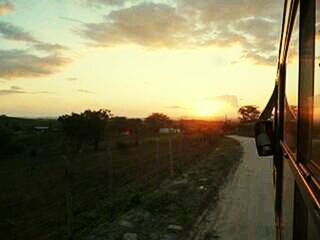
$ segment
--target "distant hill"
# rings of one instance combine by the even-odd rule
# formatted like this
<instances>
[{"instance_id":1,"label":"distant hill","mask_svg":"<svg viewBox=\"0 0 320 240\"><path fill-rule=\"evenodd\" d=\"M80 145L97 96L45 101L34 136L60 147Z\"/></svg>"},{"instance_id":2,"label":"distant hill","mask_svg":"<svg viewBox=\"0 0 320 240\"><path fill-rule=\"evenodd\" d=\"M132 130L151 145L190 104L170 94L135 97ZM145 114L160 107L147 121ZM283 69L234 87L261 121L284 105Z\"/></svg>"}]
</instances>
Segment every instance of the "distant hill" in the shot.
<instances>
[{"instance_id":1,"label":"distant hill","mask_svg":"<svg viewBox=\"0 0 320 240\"><path fill-rule=\"evenodd\" d=\"M35 119L30 118L26 118L12 117L4 115L1 115L0 118L0 124L1 126L10 128L14 130L25 130L30 129L36 126L48 126L53 127L57 125L57 121L56 119L38 118L33 118Z\"/></svg>"}]
</instances>

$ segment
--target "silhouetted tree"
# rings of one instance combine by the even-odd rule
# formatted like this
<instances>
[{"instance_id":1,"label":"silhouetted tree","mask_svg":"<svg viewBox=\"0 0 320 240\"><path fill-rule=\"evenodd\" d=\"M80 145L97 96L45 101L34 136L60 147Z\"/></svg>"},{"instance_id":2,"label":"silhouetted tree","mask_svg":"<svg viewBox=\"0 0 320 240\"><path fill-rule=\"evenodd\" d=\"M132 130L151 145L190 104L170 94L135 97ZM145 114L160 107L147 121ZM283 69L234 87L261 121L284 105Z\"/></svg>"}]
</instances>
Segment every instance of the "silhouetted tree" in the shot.
<instances>
[{"instance_id":1,"label":"silhouetted tree","mask_svg":"<svg viewBox=\"0 0 320 240\"><path fill-rule=\"evenodd\" d=\"M241 122L252 122L258 119L259 115L260 115L260 111L259 111L257 106L251 105L246 105L239 108L238 112L240 115L239 119L240 119Z\"/></svg>"},{"instance_id":2,"label":"silhouetted tree","mask_svg":"<svg viewBox=\"0 0 320 240\"><path fill-rule=\"evenodd\" d=\"M128 127L128 119L125 117L119 117L117 116L110 119L110 126L113 132L117 134L124 132Z\"/></svg>"},{"instance_id":3,"label":"silhouetted tree","mask_svg":"<svg viewBox=\"0 0 320 240\"><path fill-rule=\"evenodd\" d=\"M6 154L8 150L9 146L11 142L11 136L12 136L9 130L6 128L2 126L0 126L0 151L1 155L4 154Z\"/></svg>"},{"instance_id":4,"label":"silhouetted tree","mask_svg":"<svg viewBox=\"0 0 320 240\"><path fill-rule=\"evenodd\" d=\"M65 135L72 141L76 144L76 150L79 151L85 141L91 142L96 150L98 149L100 141L106 131L111 114L110 110L104 109L100 109L99 111L95 111L87 110L80 114L74 113L70 115L64 115L58 118L58 120L62 125L62 129Z\"/></svg>"},{"instance_id":5,"label":"silhouetted tree","mask_svg":"<svg viewBox=\"0 0 320 240\"><path fill-rule=\"evenodd\" d=\"M143 126L143 121L141 119L137 118L131 118L133 119L128 119L128 127L131 132L137 135L142 135L144 131Z\"/></svg>"},{"instance_id":6,"label":"silhouetted tree","mask_svg":"<svg viewBox=\"0 0 320 240\"><path fill-rule=\"evenodd\" d=\"M161 128L166 127L170 127L172 124L172 122L170 118L166 115L162 113L152 113L152 114L148 116L145 120L145 122L148 128L149 129L153 132L155 133L156 132Z\"/></svg>"},{"instance_id":7,"label":"silhouetted tree","mask_svg":"<svg viewBox=\"0 0 320 240\"><path fill-rule=\"evenodd\" d=\"M1 125L0 126L0 160L2 156L6 156L13 155L19 153L23 150L22 145L17 141L17 137L13 131L13 130L5 126Z\"/></svg>"}]
</instances>

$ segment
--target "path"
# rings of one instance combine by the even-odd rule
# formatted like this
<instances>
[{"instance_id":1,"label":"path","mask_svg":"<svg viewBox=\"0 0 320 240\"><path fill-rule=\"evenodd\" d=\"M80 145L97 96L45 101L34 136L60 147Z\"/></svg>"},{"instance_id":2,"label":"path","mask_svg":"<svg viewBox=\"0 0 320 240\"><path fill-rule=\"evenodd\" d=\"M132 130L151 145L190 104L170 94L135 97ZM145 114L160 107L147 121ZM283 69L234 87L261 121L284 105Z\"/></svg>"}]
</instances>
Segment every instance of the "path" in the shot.
<instances>
[{"instance_id":1,"label":"path","mask_svg":"<svg viewBox=\"0 0 320 240\"><path fill-rule=\"evenodd\" d=\"M215 239L224 240L275 240L273 197L272 174L272 157L259 157L256 152L254 139L246 137L231 136L240 142L243 148L243 156L239 165L234 174L221 192L219 201L215 209L209 212L203 221L199 224L197 232L192 239L203 240Z\"/></svg>"}]
</instances>

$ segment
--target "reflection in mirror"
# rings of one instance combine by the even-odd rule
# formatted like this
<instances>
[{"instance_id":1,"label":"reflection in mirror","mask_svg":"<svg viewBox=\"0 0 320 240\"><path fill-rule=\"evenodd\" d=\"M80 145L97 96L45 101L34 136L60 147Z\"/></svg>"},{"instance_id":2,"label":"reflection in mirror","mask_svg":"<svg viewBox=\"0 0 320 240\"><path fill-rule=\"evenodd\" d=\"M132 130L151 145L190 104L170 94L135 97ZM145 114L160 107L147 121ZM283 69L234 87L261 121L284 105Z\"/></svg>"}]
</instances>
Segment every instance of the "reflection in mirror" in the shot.
<instances>
[{"instance_id":1,"label":"reflection in mirror","mask_svg":"<svg viewBox=\"0 0 320 240\"><path fill-rule=\"evenodd\" d=\"M259 156L268 156L273 155L273 128L272 121L260 121L255 124L255 129L254 127L255 133L255 138L257 151Z\"/></svg>"},{"instance_id":2,"label":"reflection in mirror","mask_svg":"<svg viewBox=\"0 0 320 240\"><path fill-rule=\"evenodd\" d=\"M315 67L314 74L314 105L313 120L313 124L312 155L312 160L313 160L320 165L320 11L320 1L316 1L316 27L315 32L316 30L315 49L315 60L314 69Z\"/></svg>"},{"instance_id":3,"label":"reflection in mirror","mask_svg":"<svg viewBox=\"0 0 320 240\"><path fill-rule=\"evenodd\" d=\"M290 41L288 53L286 61L286 93L284 121L284 140L285 142L293 153L296 153L297 139L297 117L298 95L298 91L299 69L299 9L298 9Z\"/></svg>"}]
</instances>

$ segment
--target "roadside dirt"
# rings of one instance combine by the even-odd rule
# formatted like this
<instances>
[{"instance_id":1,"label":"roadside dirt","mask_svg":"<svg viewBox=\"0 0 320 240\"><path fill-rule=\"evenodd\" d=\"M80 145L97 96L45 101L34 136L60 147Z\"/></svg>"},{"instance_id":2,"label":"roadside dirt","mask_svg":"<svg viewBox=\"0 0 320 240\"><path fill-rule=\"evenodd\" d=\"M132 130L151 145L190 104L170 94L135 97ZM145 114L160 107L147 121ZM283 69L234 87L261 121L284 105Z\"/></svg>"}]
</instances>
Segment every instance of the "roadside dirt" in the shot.
<instances>
[{"instance_id":1,"label":"roadside dirt","mask_svg":"<svg viewBox=\"0 0 320 240\"><path fill-rule=\"evenodd\" d=\"M152 192L138 193L135 205L123 215L110 223L105 219L91 231L89 235L81 239L100 240L104 239L153 240L170 240L187 239L196 234L192 230L195 225L200 226L210 211L207 211L214 208L219 196L219 190L223 184L234 171L237 167L242 154L242 149L238 141L233 139L224 137L213 148L211 153L207 156L201 159L197 159L192 166L175 174L174 178L164 179L158 188Z\"/></svg>"},{"instance_id":2,"label":"roadside dirt","mask_svg":"<svg viewBox=\"0 0 320 240\"><path fill-rule=\"evenodd\" d=\"M243 149L243 156L233 176L229 178L229 182L220 191L218 203L209 208L206 215L201 219L195 227L190 237L193 240L209 240L213 239L226 240L243 240L241 239L252 240L260 239L267 240L274 240L275 236L273 200L272 173L272 158L268 157L260 158L256 153L254 139L246 137L233 136L233 138L240 142Z\"/></svg>"}]
</instances>

